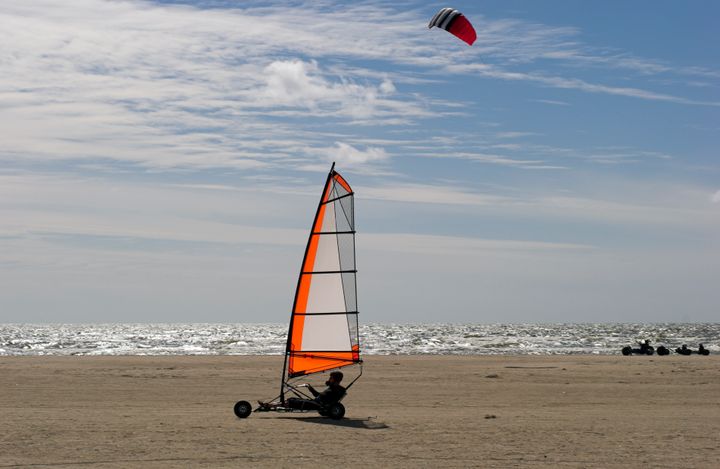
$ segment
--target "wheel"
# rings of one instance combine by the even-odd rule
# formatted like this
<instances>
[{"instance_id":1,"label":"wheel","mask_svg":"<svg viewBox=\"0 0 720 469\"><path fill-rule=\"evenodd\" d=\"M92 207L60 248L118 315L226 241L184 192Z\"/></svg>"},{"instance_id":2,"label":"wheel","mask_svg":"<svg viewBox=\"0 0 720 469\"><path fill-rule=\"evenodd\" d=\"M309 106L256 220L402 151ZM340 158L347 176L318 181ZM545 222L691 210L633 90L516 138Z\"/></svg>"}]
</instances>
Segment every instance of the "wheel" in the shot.
<instances>
[{"instance_id":1,"label":"wheel","mask_svg":"<svg viewBox=\"0 0 720 469\"><path fill-rule=\"evenodd\" d=\"M342 419L345 413L345 407L340 403L335 403L328 407L326 413L329 418L337 420Z\"/></svg>"},{"instance_id":2,"label":"wheel","mask_svg":"<svg viewBox=\"0 0 720 469\"><path fill-rule=\"evenodd\" d=\"M649 346L646 351L646 354L649 355L653 355L655 350L654 349L652 346Z\"/></svg>"},{"instance_id":3,"label":"wheel","mask_svg":"<svg viewBox=\"0 0 720 469\"><path fill-rule=\"evenodd\" d=\"M237 417L241 418L245 418L250 415L252 411L252 407L250 403L246 401L238 401L234 406L234 412Z\"/></svg>"},{"instance_id":4,"label":"wheel","mask_svg":"<svg viewBox=\"0 0 720 469\"><path fill-rule=\"evenodd\" d=\"M319 415L324 416L322 417L326 417L328 416L328 412L327 411L323 409L319 409L318 411Z\"/></svg>"},{"instance_id":5,"label":"wheel","mask_svg":"<svg viewBox=\"0 0 720 469\"><path fill-rule=\"evenodd\" d=\"M632 354L632 348L629 346L625 346L627 347L623 347L621 351L624 356L628 356Z\"/></svg>"}]
</instances>

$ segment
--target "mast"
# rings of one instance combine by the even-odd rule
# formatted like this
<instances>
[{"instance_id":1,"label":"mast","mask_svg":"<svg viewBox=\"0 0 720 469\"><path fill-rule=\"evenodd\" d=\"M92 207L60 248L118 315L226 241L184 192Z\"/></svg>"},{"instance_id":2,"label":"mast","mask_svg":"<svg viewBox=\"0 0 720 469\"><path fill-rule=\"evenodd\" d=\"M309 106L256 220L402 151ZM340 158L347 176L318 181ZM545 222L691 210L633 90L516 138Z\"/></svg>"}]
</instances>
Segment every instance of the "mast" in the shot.
<instances>
[{"instance_id":1,"label":"mast","mask_svg":"<svg viewBox=\"0 0 720 469\"><path fill-rule=\"evenodd\" d=\"M280 399L281 403L285 404L284 394L286 379L287 365L288 359L291 349L291 344L294 320L293 313L296 309L304 267L306 262L313 234L313 229L317 221L324 198L334 172L335 162L333 162L330 170L326 179L311 227L299 274L292 308L285 354L281 382Z\"/></svg>"}]
</instances>

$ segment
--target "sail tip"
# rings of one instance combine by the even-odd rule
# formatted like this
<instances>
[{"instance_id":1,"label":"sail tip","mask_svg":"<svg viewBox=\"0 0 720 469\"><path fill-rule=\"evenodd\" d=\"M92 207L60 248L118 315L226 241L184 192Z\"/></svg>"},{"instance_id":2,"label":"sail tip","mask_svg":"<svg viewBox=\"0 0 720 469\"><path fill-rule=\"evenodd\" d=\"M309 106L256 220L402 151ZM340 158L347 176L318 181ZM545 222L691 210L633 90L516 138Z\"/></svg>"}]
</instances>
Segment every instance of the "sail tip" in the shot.
<instances>
[{"instance_id":1,"label":"sail tip","mask_svg":"<svg viewBox=\"0 0 720 469\"><path fill-rule=\"evenodd\" d=\"M333 160L330 172L333 172L334 171L335 163Z\"/></svg>"}]
</instances>

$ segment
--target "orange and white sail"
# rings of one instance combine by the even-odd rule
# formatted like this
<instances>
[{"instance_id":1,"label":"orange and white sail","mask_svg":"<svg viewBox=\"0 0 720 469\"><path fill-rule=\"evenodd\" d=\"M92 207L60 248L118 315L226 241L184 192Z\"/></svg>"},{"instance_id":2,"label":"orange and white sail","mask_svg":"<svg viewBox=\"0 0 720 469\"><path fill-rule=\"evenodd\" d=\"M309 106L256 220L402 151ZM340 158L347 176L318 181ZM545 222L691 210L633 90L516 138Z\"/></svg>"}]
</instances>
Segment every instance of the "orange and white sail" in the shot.
<instances>
[{"instance_id":1,"label":"orange and white sail","mask_svg":"<svg viewBox=\"0 0 720 469\"><path fill-rule=\"evenodd\" d=\"M290 324L286 355L287 379L362 362L359 355L358 318L356 284L354 202L354 194L349 184L339 173L334 172L334 163L327 179L311 230L298 282Z\"/></svg>"}]
</instances>

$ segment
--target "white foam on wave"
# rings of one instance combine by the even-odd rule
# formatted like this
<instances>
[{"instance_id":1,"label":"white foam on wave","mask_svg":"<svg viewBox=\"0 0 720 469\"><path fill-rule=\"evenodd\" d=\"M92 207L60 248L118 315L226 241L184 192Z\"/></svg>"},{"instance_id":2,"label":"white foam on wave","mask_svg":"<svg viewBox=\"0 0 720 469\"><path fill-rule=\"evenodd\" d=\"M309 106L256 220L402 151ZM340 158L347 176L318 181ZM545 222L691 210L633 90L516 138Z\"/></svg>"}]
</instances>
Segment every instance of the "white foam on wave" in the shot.
<instances>
[{"instance_id":1,"label":"white foam on wave","mask_svg":"<svg viewBox=\"0 0 720 469\"><path fill-rule=\"evenodd\" d=\"M513 354L536 355L569 354L618 354L621 348L646 338L656 345L664 345L672 350L683 344L696 348L700 342L713 353L720 353L720 324L367 324L360 327L361 347L364 354L377 355L406 354L471 355L496 355ZM287 324L102 324L58 325L6 324L0 326L0 356L67 355L280 355L285 351Z\"/></svg>"}]
</instances>

